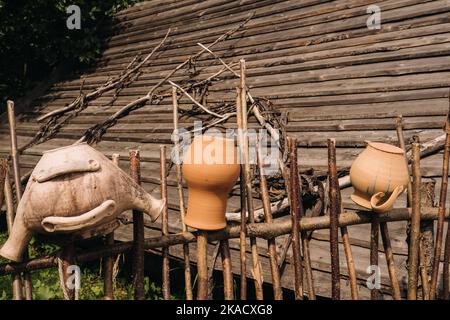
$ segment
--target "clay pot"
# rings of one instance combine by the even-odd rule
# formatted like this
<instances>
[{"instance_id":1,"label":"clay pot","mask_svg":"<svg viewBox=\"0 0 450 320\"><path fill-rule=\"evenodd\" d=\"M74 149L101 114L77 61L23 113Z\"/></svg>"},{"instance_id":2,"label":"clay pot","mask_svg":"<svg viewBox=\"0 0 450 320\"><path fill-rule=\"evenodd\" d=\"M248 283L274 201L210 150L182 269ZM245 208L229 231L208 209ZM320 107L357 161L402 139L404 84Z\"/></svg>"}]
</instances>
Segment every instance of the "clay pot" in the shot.
<instances>
[{"instance_id":1,"label":"clay pot","mask_svg":"<svg viewBox=\"0 0 450 320\"><path fill-rule=\"evenodd\" d=\"M234 140L215 136L200 135L195 137L186 152L183 158L183 175L188 185L188 208L185 220L186 225L195 228L203 230L217 230L225 228L226 224L225 214L226 210L228 195L238 178L240 173L240 166L237 160L237 152L234 144Z\"/></svg>"},{"instance_id":2,"label":"clay pot","mask_svg":"<svg viewBox=\"0 0 450 320\"><path fill-rule=\"evenodd\" d=\"M18 207L12 230L8 239L0 250L0 255L15 261L20 261L24 250L34 233L40 233L45 235L78 233L93 236L98 235L91 230L102 230L102 226L111 225L119 214L127 210L134 209L142 211L148 214L152 220L156 220L163 208L163 200L157 200L131 179L132 178L115 165L101 153L86 144L77 144L45 152L33 171Z\"/></svg>"},{"instance_id":3,"label":"clay pot","mask_svg":"<svg viewBox=\"0 0 450 320\"><path fill-rule=\"evenodd\" d=\"M350 180L355 190L351 197L354 202L361 206L374 211L382 213L391 210L397 198L406 188L409 177L408 169L405 162L403 150L395 146L383 143L375 142L368 142L368 146L356 159L353 163L350 170Z\"/></svg>"}]
</instances>

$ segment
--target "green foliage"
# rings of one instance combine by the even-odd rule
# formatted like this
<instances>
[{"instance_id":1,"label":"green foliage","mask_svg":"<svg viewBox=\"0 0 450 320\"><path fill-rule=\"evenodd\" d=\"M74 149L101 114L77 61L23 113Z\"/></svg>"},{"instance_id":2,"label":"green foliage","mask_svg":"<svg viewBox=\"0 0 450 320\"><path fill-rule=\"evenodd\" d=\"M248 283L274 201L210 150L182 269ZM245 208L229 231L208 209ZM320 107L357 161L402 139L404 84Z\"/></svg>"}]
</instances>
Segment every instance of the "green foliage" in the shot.
<instances>
[{"instance_id":1,"label":"green foliage","mask_svg":"<svg viewBox=\"0 0 450 320\"><path fill-rule=\"evenodd\" d=\"M0 101L1 105L7 99L14 99L21 96L38 82L45 78L57 64L63 61L77 65L85 66L91 64L99 57L102 47L101 34L109 23L114 14L136 2L135 0L0 0ZM81 30L69 30L66 26L66 19L71 15L66 12L66 8L71 5L78 5L81 10Z\"/></svg>"}]
</instances>

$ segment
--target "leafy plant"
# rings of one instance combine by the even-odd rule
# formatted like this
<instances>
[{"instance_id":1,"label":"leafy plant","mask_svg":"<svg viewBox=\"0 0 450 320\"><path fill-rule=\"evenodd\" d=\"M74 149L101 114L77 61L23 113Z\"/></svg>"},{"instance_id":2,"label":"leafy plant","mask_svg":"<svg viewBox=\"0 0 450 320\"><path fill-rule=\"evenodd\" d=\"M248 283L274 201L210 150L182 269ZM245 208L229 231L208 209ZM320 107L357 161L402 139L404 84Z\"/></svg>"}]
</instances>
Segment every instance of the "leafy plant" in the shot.
<instances>
[{"instance_id":1,"label":"leafy plant","mask_svg":"<svg viewBox=\"0 0 450 320\"><path fill-rule=\"evenodd\" d=\"M23 95L41 80L45 79L56 65L63 61L78 66L86 66L92 64L99 57L102 47L102 35L115 13L133 4L137 0L0 0L0 14L1 18L0 27L0 101L1 105L7 99L14 99ZM78 5L81 10L81 30L69 30L66 26L66 19L71 15L66 12L66 8L71 5Z\"/></svg>"}]
</instances>

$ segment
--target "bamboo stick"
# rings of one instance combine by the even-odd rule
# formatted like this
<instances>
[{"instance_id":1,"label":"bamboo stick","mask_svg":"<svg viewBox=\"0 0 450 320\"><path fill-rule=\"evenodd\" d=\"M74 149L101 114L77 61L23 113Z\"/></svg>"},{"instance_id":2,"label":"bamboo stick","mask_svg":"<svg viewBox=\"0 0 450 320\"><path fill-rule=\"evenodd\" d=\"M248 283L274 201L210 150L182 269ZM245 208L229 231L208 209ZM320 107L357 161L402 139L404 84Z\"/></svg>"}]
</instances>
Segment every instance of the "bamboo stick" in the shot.
<instances>
[{"instance_id":1,"label":"bamboo stick","mask_svg":"<svg viewBox=\"0 0 450 320\"><path fill-rule=\"evenodd\" d=\"M160 172L161 194L161 198L164 202L164 208L162 212L162 236L166 236L169 234L168 225L167 187L166 157L166 148L163 144L160 147ZM162 254L163 261L162 264L162 291L164 300L170 300L170 270L169 251L169 247L163 247Z\"/></svg>"},{"instance_id":2,"label":"bamboo stick","mask_svg":"<svg viewBox=\"0 0 450 320\"><path fill-rule=\"evenodd\" d=\"M267 184L266 178L264 174L264 166L262 152L260 142L259 140L257 143L257 160L259 172L260 182L260 190L263 206L265 216L265 220L268 224L273 223L273 219L271 210L270 205L270 201ZM283 293L281 285L276 248L276 242L275 238L271 238L273 239L268 239L268 251L270 263L272 278L272 283L274 294L274 300L283 300Z\"/></svg>"},{"instance_id":3,"label":"bamboo stick","mask_svg":"<svg viewBox=\"0 0 450 320\"><path fill-rule=\"evenodd\" d=\"M13 192L11 187L8 168L5 172L4 194L6 209L6 215L8 234L11 232L14 220L14 215L15 217L14 211ZM12 282L13 300L23 300L22 287L22 281L21 276L19 272L15 273L12 273Z\"/></svg>"},{"instance_id":4,"label":"bamboo stick","mask_svg":"<svg viewBox=\"0 0 450 320\"><path fill-rule=\"evenodd\" d=\"M299 223L299 208L300 204L299 195L299 183L297 161L297 153L296 140L289 137L287 139L287 144L290 161L289 189L291 205L292 237L292 250L294 266L294 277L295 281L294 285L295 299L303 300L303 273L302 262L300 252L301 248L299 234L300 231L298 227Z\"/></svg>"},{"instance_id":5,"label":"bamboo stick","mask_svg":"<svg viewBox=\"0 0 450 320\"><path fill-rule=\"evenodd\" d=\"M16 123L14 107L14 101L7 101L7 106L8 118L10 130L11 152L12 161L13 165L13 174L15 187L16 199L18 205L22 196L21 182L20 177L21 177L20 172L19 156L17 142L16 127ZM25 293L25 300L32 300L32 284L31 275L28 273L24 273L23 276L24 280L23 282ZM24 260L28 260L28 247L24 254Z\"/></svg>"},{"instance_id":6,"label":"bamboo stick","mask_svg":"<svg viewBox=\"0 0 450 320\"><path fill-rule=\"evenodd\" d=\"M412 185L413 189L412 201L412 208L411 227L409 248L408 261L408 289L407 296L408 300L417 300L418 272L420 224L420 213L421 207L420 190L421 184L420 161L420 148L418 143L412 143L412 150L413 160L412 165L413 181Z\"/></svg>"},{"instance_id":7,"label":"bamboo stick","mask_svg":"<svg viewBox=\"0 0 450 320\"><path fill-rule=\"evenodd\" d=\"M244 163L244 178L246 189L247 208L249 217L249 222L254 224L254 206L252 196L252 181L249 154L249 142L247 132L247 101L246 78L245 74L246 72L245 59L240 59L240 78L241 102L240 109L242 117L241 120L241 128L243 135L243 140L244 144L241 147ZM256 296L257 300L263 300L263 282L261 266L259 260L259 256L257 248L256 238L250 236L250 242L252 257L252 271L254 279Z\"/></svg>"},{"instance_id":8,"label":"bamboo stick","mask_svg":"<svg viewBox=\"0 0 450 320\"><path fill-rule=\"evenodd\" d=\"M446 211L446 203L448 184L449 159L450 153L450 108L449 108L444 129L446 133L446 137L445 141L443 161L441 185L439 203L439 213L436 231L436 237L434 251L433 263L433 267L430 286L430 299L432 300L436 299L437 291L437 286L439 270L440 259L442 247L444 224L445 217ZM450 92L449 94L449 102L450 100Z\"/></svg>"},{"instance_id":9,"label":"bamboo stick","mask_svg":"<svg viewBox=\"0 0 450 320\"><path fill-rule=\"evenodd\" d=\"M224 287L224 300L234 300L233 283L232 265L231 258L229 243L228 239L220 240L220 245L222 264L223 269Z\"/></svg>"},{"instance_id":10,"label":"bamboo stick","mask_svg":"<svg viewBox=\"0 0 450 320\"><path fill-rule=\"evenodd\" d=\"M208 276L207 253L207 240L208 236L207 232L202 230L198 230L197 237L197 271L198 275L197 282L197 300L207 300L208 296Z\"/></svg>"},{"instance_id":11,"label":"bamboo stick","mask_svg":"<svg viewBox=\"0 0 450 320\"><path fill-rule=\"evenodd\" d=\"M181 220L182 224L182 231L185 232L187 231L187 227L184 220L186 214L185 210L184 197L184 193L182 181L182 170L181 159L177 159L176 167L177 175L177 185L179 201L180 213ZM184 273L185 281L185 290L186 300L193 300L191 273L190 261L189 252L189 244L183 244ZM173 116L174 132L175 137L174 142L175 149L179 158L181 155L179 143L178 126L178 108L177 91L176 87L172 87Z\"/></svg>"},{"instance_id":12,"label":"bamboo stick","mask_svg":"<svg viewBox=\"0 0 450 320\"><path fill-rule=\"evenodd\" d=\"M340 209L338 193L339 187L337 175L336 160L336 152L335 139L328 139L328 166L330 186L329 190L330 208L330 243L332 287L331 292L333 300L340 300L340 272L339 259L338 236L338 227L339 211Z\"/></svg>"},{"instance_id":13,"label":"bamboo stick","mask_svg":"<svg viewBox=\"0 0 450 320\"><path fill-rule=\"evenodd\" d=\"M248 235L264 239L268 239L291 233L293 228L290 220L284 221L275 221L271 224L263 223L248 224L246 228ZM45 257L34 259L27 262L0 264L0 276L17 272L30 271L56 266L57 262L55 255ZM183 232L163 237L159 236L145 239L144 246L145 249L152 249L188 243L195 242L197 238L198 232ZM91 261L104 257L114 255L121 254L133 249L133 241L118 243L111 246L105 246L89 250L83 253L78 255L76 260L80 263ZM357 212L347 211L339 216L339 227L366 224L371 223L372 219L373 213L368 211L359 211ZM310 231L330 228L330 216L320 216L318 217L305 217L297 224L300 231ZM224 229L219 231L210 232L207 236L207 241L219 241L225 239L230 239L239 238L241 230L240 226L229 226ZM384 214L377 219L382 222L407 221L412 217L411 209L405 208L396 208ZM437 208L426 208L422 208L421 219L426 221L435 220L439 217ZM450 218L450 213L447 213L444 218Z\"/></svg>"},{"instance_id":14,"label":"bamboo stick","mask_svg":"<svg viewBox=\"0 0 450 320\"><path fill-rule=\"evenodd\" d=\"M240 177L240 204L241 208L240 217L240 266L240 300L247 300L247 288L246 265L246 225L247 219L246 198L245 181L243 165L241 164ZM241 91L237 86L236 91L236 115L238 130L238 139L240 163L242 162L242 158L243 156L240 148L244 145L242 131L242 121L241 98Z\"/></svg>"},{"instance_id":15,"label":"bamboo stick","mask_svg":"<svg viewBox=\"0 0 450 320\"><path fill-rule=\"evenodd\" d=\"M133 250L133 274L134 296L134 300L143 300L145 295L144 286L144 221L142 212L133 209L133 243L134 241ZM136 183L140 184L140 154L139 150L129 150L130 174L132 178Z\"/></svg>"},{"instance_id":16,"label":"bamboo stick","mask_svg":"<svg viewBox=\"0 0 450 320\"><path fill-rule=\"evenodd\" d=\"M114 261L114 257L110 256L105 258L103 263L104 277L104 300L114 300L113 275ZM114 231L105 236L105 244L110 245L114 244ZM119 163L120 155L115 152L112 156L112 162L119 168Z\"/></svg>"}]
</instances>

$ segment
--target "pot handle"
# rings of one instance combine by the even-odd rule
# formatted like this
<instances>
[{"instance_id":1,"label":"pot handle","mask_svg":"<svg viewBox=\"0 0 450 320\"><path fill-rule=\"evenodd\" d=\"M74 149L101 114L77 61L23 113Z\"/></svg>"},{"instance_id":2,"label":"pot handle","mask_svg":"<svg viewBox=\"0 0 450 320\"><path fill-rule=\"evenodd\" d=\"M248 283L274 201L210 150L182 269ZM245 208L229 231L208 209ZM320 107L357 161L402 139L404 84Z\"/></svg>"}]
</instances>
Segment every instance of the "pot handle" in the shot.
<instances>
[{"instance_id":1,"label":"pot handle","mask_svg":"<svg viewBox=\"0 0 450 320\"><path fill-rule=\"evenodd\" d=\"M373 211L379 213L383 213L391 210L397 198L404 190L404 186L400 185L395 188L389 198L383 203L379 203L381 199L385 196L385 193L381 192L379 192L375 194L371 197L370 203Z\"/></svg>"}]
</instances>

